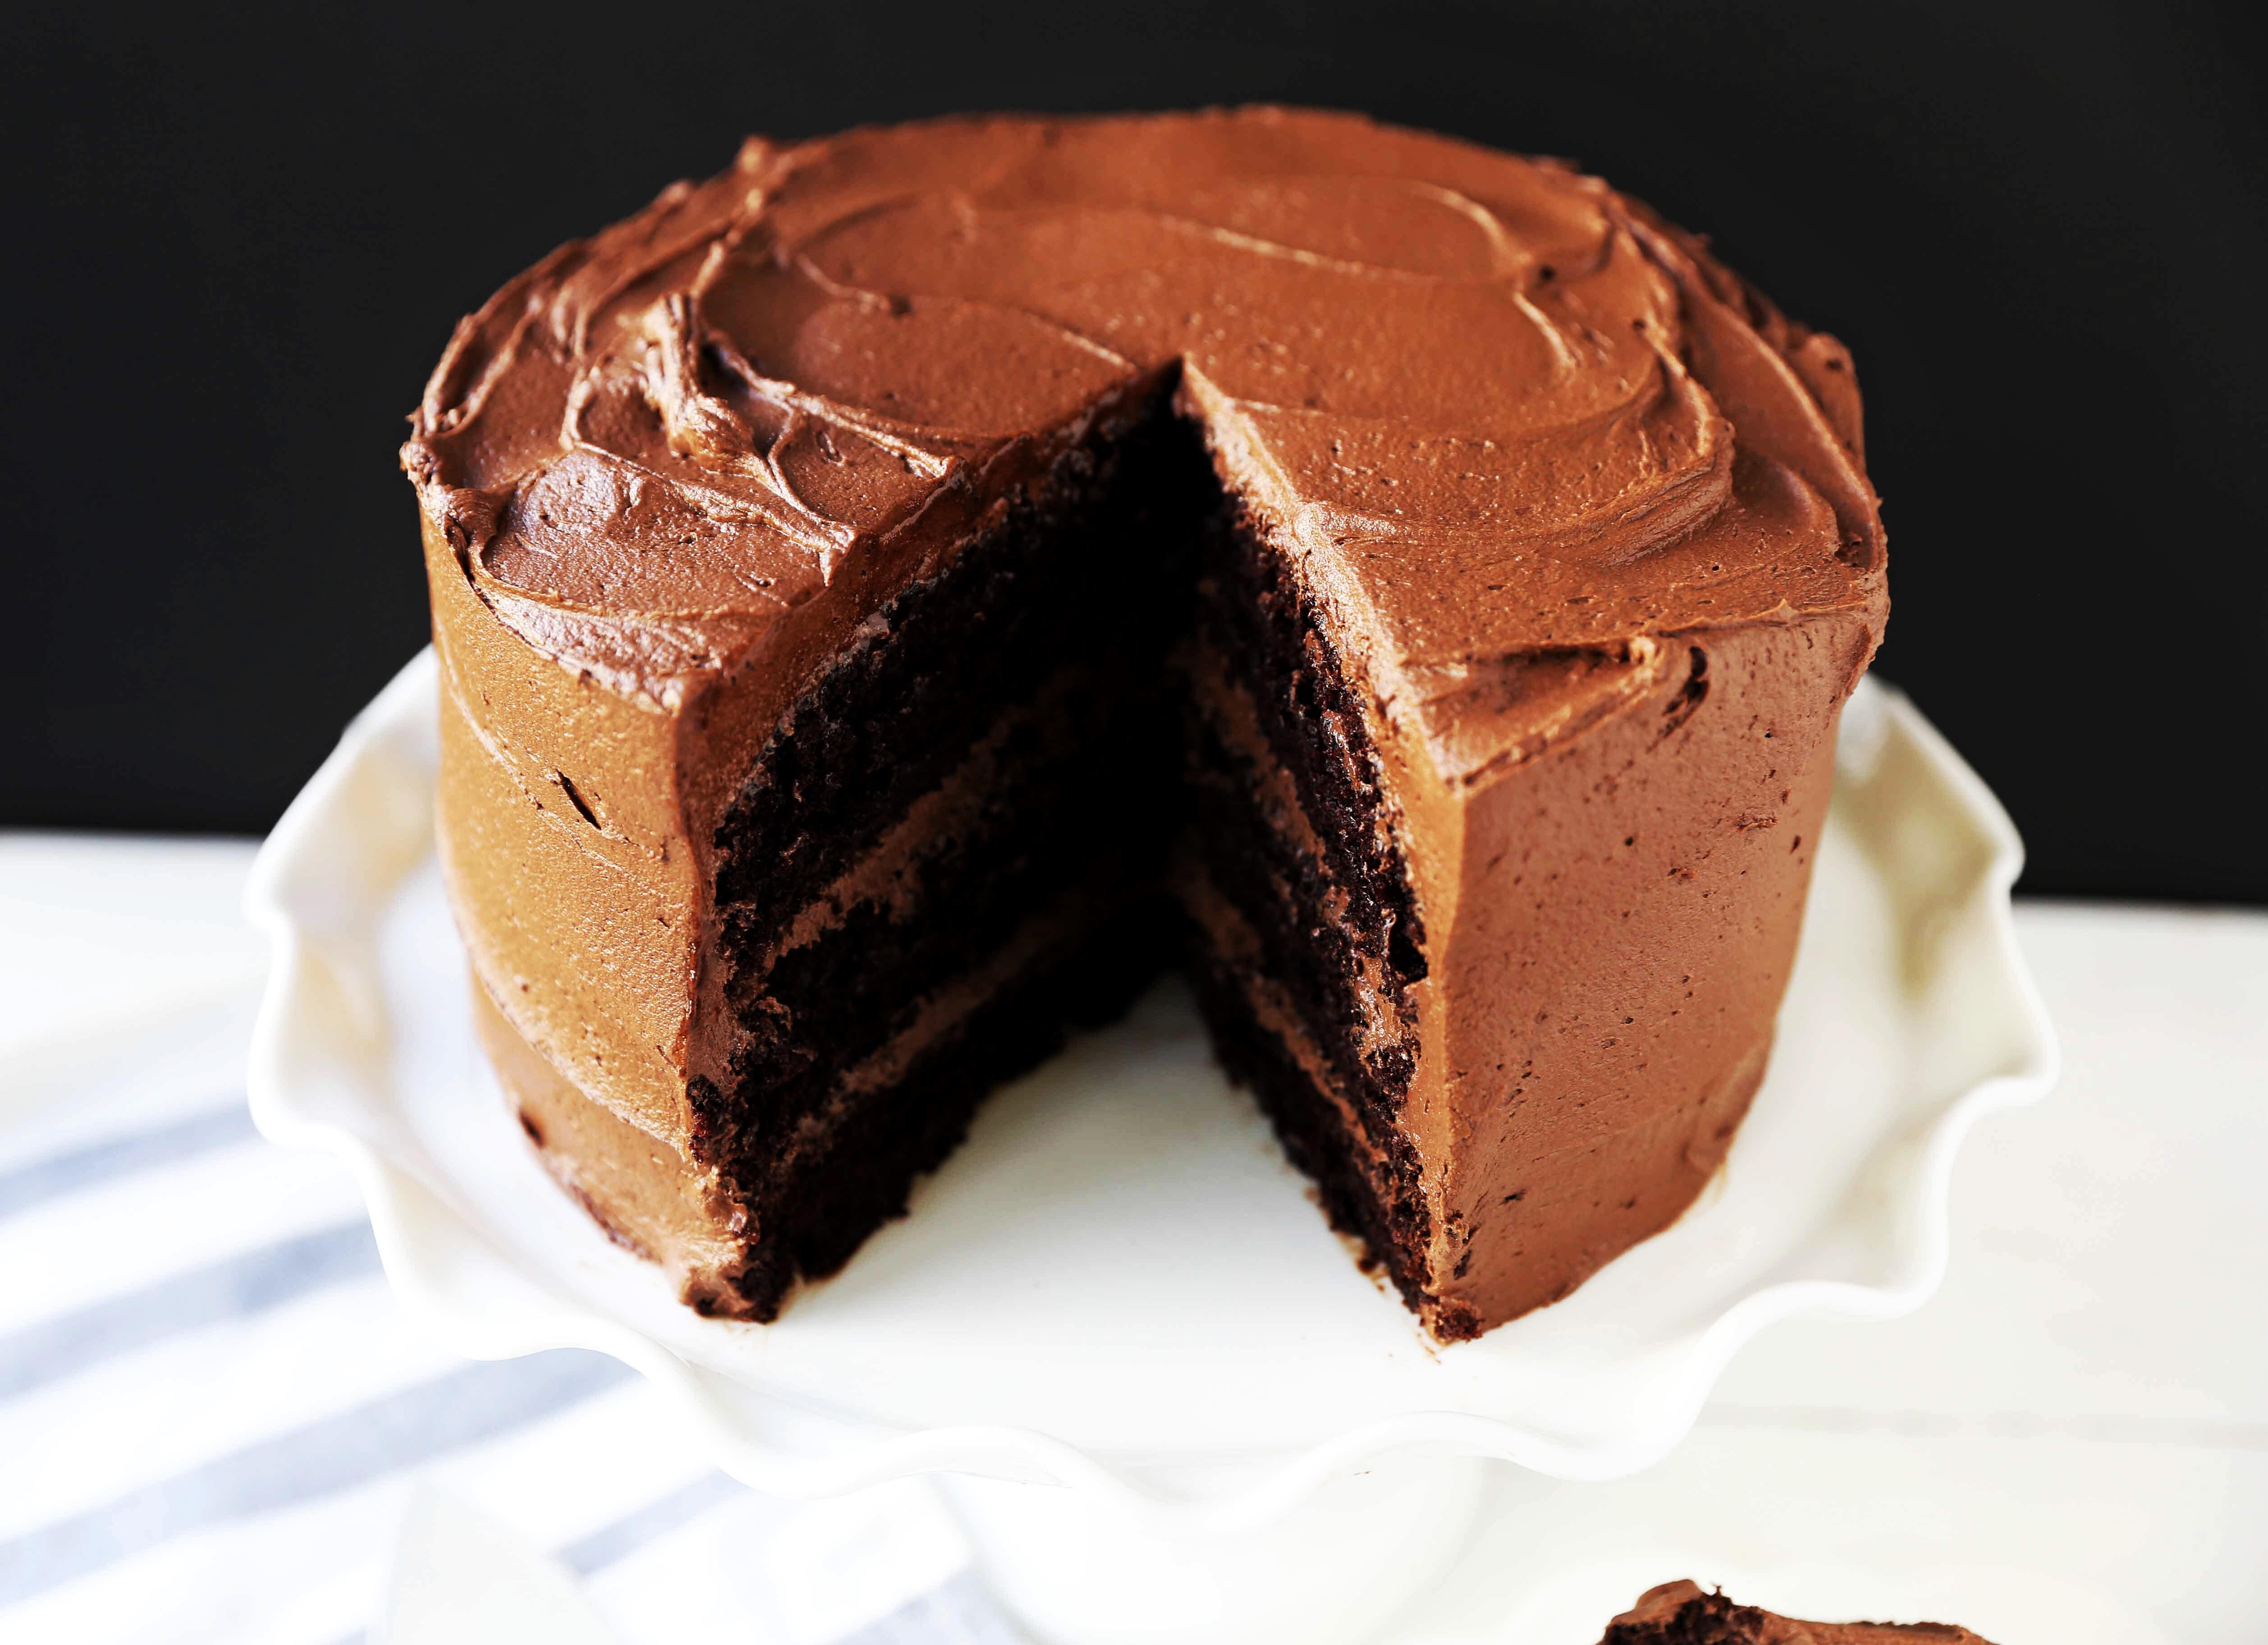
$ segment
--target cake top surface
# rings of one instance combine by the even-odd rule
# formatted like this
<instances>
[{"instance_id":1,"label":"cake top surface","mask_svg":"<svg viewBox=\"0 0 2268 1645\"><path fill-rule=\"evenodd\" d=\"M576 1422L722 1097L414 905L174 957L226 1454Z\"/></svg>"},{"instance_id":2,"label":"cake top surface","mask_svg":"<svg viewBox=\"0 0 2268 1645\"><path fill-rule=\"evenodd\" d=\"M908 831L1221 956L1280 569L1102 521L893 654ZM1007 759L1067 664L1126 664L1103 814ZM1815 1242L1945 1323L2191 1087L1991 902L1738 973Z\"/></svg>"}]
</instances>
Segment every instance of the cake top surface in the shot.
<instances>
[{"instance_id":1,"label":"cake top surface","mask_svg":"<svg viewBox=\"0 0 2268 1645\"><path fill-rule=\"evenodd\" d=\"M1373 677L1416 711L1445 778L1470 780L1505 757L1507 704L1581 690L1590 672L1644 670L1660 635L1880 602L1883 534L1862 461L1857 389L1841 345L1788 321L1650 211L1570 167L1335 114L1255 108L1117 119L959 118L783 146L752 138L725 173L668 189L640 214L545 258L460 325L416 412L404 460L426 510L497 615L537 650L666 709L758 648L779 620L954 491L983 498L1033 448L1174 369L1226 476L1264 521L1314 556L1344 615L1373 633Z\"/></svg>"},{"instance_id":2,"label":"cake top surface","mask_svg":"<svg viewBox=\"0 0 2268 1645\"><path fill-rule=\"evenodd\" d=\"M1834 1624L1803 1621L1737 1604L1720 1593L1708 1592L1689 1580L1659 1585L1641 1597L1636 1605L1609 1626L1601 1645L1990 1645L1966 1627L1940 1623L1893 1624L1869 1622Z\"/></svg>"}]
</instances>

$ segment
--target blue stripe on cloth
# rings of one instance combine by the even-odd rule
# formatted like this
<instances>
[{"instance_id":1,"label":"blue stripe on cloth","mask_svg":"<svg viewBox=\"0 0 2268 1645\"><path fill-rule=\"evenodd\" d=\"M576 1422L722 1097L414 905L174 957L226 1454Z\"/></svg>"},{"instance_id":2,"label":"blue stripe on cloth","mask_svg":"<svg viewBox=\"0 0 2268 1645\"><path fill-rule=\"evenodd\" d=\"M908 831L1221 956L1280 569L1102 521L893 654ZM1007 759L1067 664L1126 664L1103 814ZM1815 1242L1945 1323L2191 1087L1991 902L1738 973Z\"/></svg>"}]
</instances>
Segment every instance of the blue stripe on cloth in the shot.
<instances>
[{"instance_id":1,"label":"blue stripe on cloth","mask_svg":"<svg viewBox=\"0 0 2268 1645\"><path fill-rule=\"evenodd\" d=\"M516 1361L478 1363L244 1449L96 1508L0 1542L0 1604L17 1603L185 1534L351 1489L527 1424L613 1387L635 1374L621 1362L595 1352L561 1349Z\"/></svg>"},{"instance_id":2,"label":"blue stripe on cloth","mask_svg":"<svg viewBox=\"0 0 2268 1645\"><path fill-rule=\"evenodd\" d=\"M747 1489L723 1472L711 1472L622 1518L601 1527L559 1550L556 1556L578 1575L586 1579ZM334 1641L331 1645L367 1645L367 1631L358 1630Z\"/></svg>"},{"instance_id":3,"label":"blue stripe on cloth","mask_svg":"<svg viewBox=\"0 0 2268 1645\"><path fill-rule=\"evenodd\" d=\"M559 1551L560 1560L578 1575L588 1576L611 1565L718 1506L743 1494L747 1488L722 1472L712 1472L634 1512L580 1538Z\"/></svg>"},{"instance_id":4,"label":"blue stripe on cloth","mask_svg":"<svg viewBox=\"0 0 2268 1645\"><path fill-rule=\"evenodd\" d=\"M840 1639L836 1645L1024 1645L1025 1637L973 1570L964 1568L928 1593L909 1601L889 1614Z\"/></svg>"},{"instance_id":5,"label":"blue stripe on cloth","mask_svg":"<svg viewBox=\"0 0 2268 1645\"><path fill-rule=\"evenodd\" d=\"M252 1139L256 1133L247 1109L240 1103L122 1138L92 1145L0 1173L0 1218L80 1189L96 1181L162 1164Z\"/></svg>"},{"instance_id":6,"label":"blue stripe on cloth","mask_svg":"<svg viewBox=\"0 0 2268 1645\"><path fill-rule=\"evenodd\" d=\"M381 1268L369 1224L357 1221L262 1248L0 1336L0 1398L11 1398L173 1335L270 1309L320 1288L377 1273Z\"/></svg>"}]
</instances>

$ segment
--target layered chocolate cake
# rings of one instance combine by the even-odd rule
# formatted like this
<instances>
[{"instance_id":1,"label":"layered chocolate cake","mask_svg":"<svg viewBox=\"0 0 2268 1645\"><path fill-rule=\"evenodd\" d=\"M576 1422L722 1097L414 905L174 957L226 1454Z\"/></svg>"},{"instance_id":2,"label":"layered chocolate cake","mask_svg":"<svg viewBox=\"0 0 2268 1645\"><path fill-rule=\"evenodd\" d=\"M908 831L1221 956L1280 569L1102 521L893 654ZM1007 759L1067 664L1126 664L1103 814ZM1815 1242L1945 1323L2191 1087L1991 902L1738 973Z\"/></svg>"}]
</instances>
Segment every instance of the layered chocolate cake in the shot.
<instances>
[{"instance_id":1,"label":"layered chocolate cake","mask_svg":"<svg viewBox=\"0 0 2268 1645\"><path fill-rule=\"evenodd\" d=\"M1885 551L1845 351L1779 314L1683 232L1577 170L1339 114L1265 109L1108 120L961 118L784 146L751 139L730 169L544 259L462 323L433 376L403 456L422 506L443 689L439 845L492 1059L548 1166L618 1239L664 1264L697 1309L770 1320L799 1280L835 1270L956 1144L982 1096L1176 963L1192 978L1224 1065L1258 1096L1297 1165L1438 1338L1464 1339L1554 1299L1683 1211L1720 1161L1764 1069L1830 790L1836 719L1882 632Z\"/></svg>"},{"instance_id":2,"label":"layered chocolate cake","mask_svg":"<svg viewBox=\"0 0 2268 1645\"><path fill-rule=\"evenodd\" d=\"M1720 1593L1708 1593L1690 1581L1680 1581L1651 1590L1629 1611L1609 1626L1600 1645L1991 1645L1965 1627L1939 1623L1891 1624L1865 1622L1841 1624L1804 1622L1734 1603Z\"/></svg>"}]
</instances>

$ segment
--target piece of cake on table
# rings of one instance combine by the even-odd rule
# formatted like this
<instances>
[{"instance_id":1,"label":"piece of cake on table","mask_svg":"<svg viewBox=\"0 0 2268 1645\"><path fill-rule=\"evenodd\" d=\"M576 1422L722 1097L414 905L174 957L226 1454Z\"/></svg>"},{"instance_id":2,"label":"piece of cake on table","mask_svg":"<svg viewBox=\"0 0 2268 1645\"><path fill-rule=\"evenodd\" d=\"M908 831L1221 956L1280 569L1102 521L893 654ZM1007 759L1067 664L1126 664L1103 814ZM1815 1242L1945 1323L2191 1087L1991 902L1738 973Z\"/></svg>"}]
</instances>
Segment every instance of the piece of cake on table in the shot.
<instances>
[{"instance_id":1,"label":"piece of cake on table","mask_svg":"<svg viewBox=\"0 0 2268 1645\"><path fill-rule=\"evenodd\" d=\"M1436 1338L1466 1339L1552 1300L1681 1213L1719 1164L1764 1071L1830 793L1836 720L1883 631L1885 550L1846 351L1780 315L1681 231L1576 169L1336 114L1259 108L1123 119L961 118L784 145L752 138L732 167L536 264L462 323L432 377L403 457L421 503L442 685L438 845L490 1058L548 1166L617 1239L663 1264L696 1309L770 1320L799 1281L836 1270L959 1140L981 1098L1177 963L1191 977L1225 1066L1259 1097L1293 1159Z\"/></svg>"},{"instance_id":2,"label":"piece of cake on table","mask_svg":"<svg viewBox=\"0 0 2268 1645\"><path fill-rule=\"evenodd\" d=\"M1801 1621L1735 1603L1719 1592L1711 1593L1688 1580L1657 1586L1640 1597L1635 1607L1609 1624L1600 1645L1991 1645L1966 1627L1940 1623L1891 1624L1867 1622L1833 1624Z\"/></svg>"}]
</instances>

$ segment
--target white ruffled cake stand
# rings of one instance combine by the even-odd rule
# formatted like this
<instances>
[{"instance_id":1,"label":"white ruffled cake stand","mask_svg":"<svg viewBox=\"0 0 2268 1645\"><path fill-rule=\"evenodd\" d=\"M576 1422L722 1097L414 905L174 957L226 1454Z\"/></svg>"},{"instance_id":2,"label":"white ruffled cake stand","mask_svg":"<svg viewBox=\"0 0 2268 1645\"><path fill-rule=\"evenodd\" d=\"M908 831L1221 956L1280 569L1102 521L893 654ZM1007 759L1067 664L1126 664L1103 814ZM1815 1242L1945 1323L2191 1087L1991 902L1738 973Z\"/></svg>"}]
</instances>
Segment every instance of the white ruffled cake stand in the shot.
<instances>
[{"instance_id":1,"label":"white ruffled cake stand","mask_svg":"<svg viewBox=\"0 0 2268 1645\"><path fill-rule=\"evenodd\" d=\"M2007 903L2021 847L1990 793L1900 695L1868 681L1845 711L1836 796L1771 1071L1721 1175L1680 1223L1612 1263L1568 1299L1464 1345L1437 1348L1333 1236L1251 1103L1218 1074L1188 996L1173 982L986 1105L968 1142L844 1270L766 1327L700 1318L677 1303L659 1270L617 1249L551 1182L526 1145L474 1042L464 966L431 855L436 676L430 653L413 662L361 716L273 833L253 874L247 905L276 945L250 1064L252 1111L271 1140L336 1153L359 1177L390 1280L408 1307L468 1356L499 1359L568 1345L612 1354L674 1394L728 1472L761 1491L804 1497L935 1472L996 1592L1040 1639L1056 1641L1359 1641L1452 1563L1480 1501L1484 1458L1503 1458L1550 1479L1596 1480L1642 1470L1679 1443L1727 1360L1761 1328L1799 1315L1883 1319L1919 1306L1943 1275L1953 1157L1977 1117L2040 1095L2053 1081L2053 1037L2014 947Z\"/></svg>"}]
</instances>

